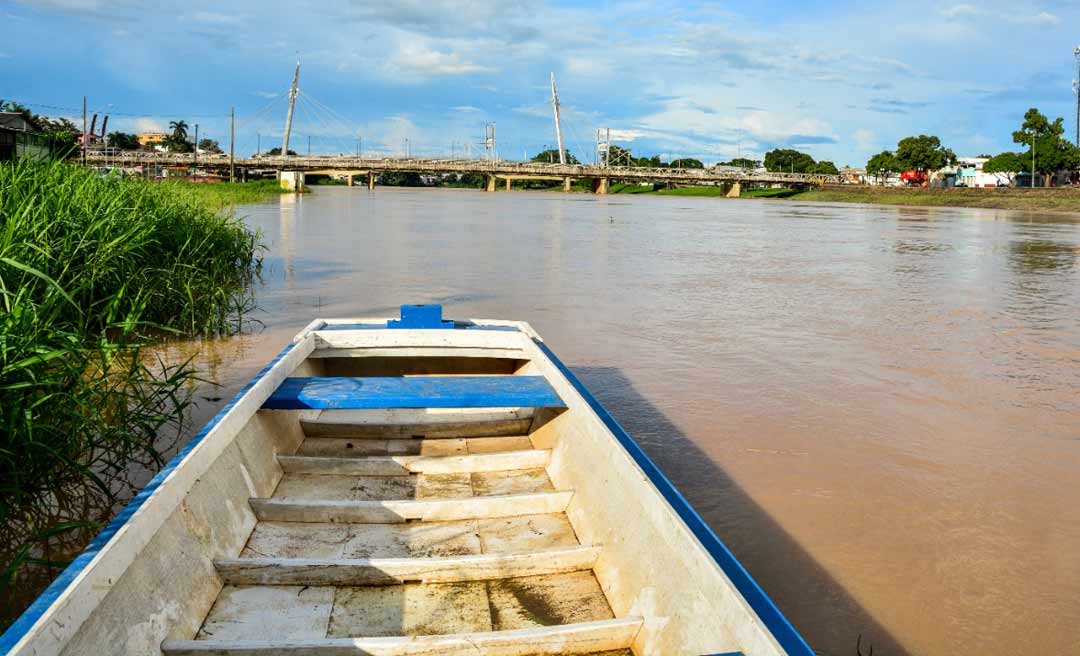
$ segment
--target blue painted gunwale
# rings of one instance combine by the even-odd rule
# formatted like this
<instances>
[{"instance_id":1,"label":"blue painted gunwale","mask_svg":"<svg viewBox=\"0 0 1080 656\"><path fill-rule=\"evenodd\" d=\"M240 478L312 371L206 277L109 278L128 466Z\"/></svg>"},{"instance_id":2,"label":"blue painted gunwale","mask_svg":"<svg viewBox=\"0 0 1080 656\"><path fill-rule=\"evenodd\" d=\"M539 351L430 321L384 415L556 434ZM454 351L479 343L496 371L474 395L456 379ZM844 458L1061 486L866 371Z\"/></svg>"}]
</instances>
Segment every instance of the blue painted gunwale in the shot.
<instances>
[{"instance_id":1,"label":"blue painted gunwale","mask_svg":"<svg viewBox=\"0 0 1080 656\"><path fill-rule=\"evenodd\" d=\"M566 407L544 376L534 375L510 376L395 377L291 377L286 379L261 407L272 410L328 409L441 408L535 407Z\"/></svg>"},{"instance_id":2,"label":"blue painted gunwale","mask_svg":"<svg viewBox=\"0 0 1080 656\"><path fill-rule=\"evenodd\" d=\"M534 338L534 342L567 379L637 464L726 575L789 656L815 656L815 653L757 582L638 444L543 341Z\"/></svg>"},{"instance_id":3,"label":"blue painted gunwale","mask_svg":"<svg viewBox=\"0 0 1080 656\"><path fill-rule=\"evenodd\" d=\"M0 654L7 654L33 627L99 553L131 518L135 515L166 479L226 416L240 400L284 358L288 355L299 342L289 344L276 356L253 378L187 443L113 519L15 621L0 637Z\"/></svg>"}]
</instances>

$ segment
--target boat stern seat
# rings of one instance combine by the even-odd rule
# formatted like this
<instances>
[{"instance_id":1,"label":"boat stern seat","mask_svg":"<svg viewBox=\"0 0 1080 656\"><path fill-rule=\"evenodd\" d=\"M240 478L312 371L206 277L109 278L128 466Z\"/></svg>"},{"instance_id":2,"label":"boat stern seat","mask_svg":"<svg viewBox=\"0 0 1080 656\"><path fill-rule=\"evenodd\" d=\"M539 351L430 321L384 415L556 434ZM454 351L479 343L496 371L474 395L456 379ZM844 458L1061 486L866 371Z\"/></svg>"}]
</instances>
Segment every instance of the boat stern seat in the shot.
<instances>
[{"instance_id":1,"label":"boat stern seat","mask_svg":"<svg viewBox=\"0 0 1080 656\"><path fill-rule=\"evenodd\" d=\"M355 377L291 377L284 380L261 408L269 410L331 410L421 408L496 408L521 407L565 409L566 405L543 375L536 375L482 376Z\"/></svg>"}]
</instances>

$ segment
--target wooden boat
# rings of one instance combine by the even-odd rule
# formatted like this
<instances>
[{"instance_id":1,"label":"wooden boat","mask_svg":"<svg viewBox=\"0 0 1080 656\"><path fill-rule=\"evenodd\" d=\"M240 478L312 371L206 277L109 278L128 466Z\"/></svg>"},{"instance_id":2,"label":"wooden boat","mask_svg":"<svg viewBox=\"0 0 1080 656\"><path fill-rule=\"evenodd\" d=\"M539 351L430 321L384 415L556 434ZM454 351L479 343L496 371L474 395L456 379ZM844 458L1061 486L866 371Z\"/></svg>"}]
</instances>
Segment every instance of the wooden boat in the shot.
<instances>
[{"instance_id":1,"label":"wooden boat","mask_svg":"<svg viewBox=\"0 0 1080 656\"><path fill-rule=\"evenodd\" d=\"M196 656L485 654L503 656L534 654L812 654L803 639L648 457L525 323L504 321L445 322L438 306L403 306L401 320L315 320L189 443L0 639L0 652L15 654L155 654Z\"/></svg>"}]
</instances>

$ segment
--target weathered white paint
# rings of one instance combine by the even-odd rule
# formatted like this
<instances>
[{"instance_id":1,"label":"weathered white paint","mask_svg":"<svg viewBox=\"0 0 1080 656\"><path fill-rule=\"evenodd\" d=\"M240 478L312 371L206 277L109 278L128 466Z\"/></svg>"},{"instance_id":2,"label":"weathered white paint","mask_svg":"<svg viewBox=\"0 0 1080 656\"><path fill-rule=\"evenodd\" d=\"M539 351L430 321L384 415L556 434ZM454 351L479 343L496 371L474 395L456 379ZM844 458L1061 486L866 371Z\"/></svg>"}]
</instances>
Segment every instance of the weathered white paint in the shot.
<instances>
[{"instance_id":1,"label":"weathered white paint","mask_svg":"<svg viewBox=\"0 0 1080 656\"><path fill-rule=\"evenodd\" d=\"M250 503L258 519L268 521L326 522L379 523L398 523L410 520L441 521L563 512L573 496L571 490L539 493L448 499L381 501L297 500L251 498Z\"/></svg>"},{"instance_id":2,"label":"weathered white paint","mask_svg":"<svg viewBox=\"0 0 1080 656\"><path fill-rule=\"evenodd\" d=\"M591 569L601 549L594 546L576 546L507 554L495 553L447 557L352 559L256 558L226 559L215 561L215 567L226 584L341 586L398 584L408 581L433 582L475 581L502 578L542 575Z\"/></svg>"},{"instance_id":3,"label":"weathered white paint","mask_svg":"<svg viewBox=\"0 0 1080 656\"><path fill-rule=\"evenodd\" d=\"M545 467L551 451L533 449L528 450L457 456L378 456L342 457L278 456L278 462L286 473L346 474L388 476L416 473L437 474L487 472Z\"/></svg>"},{"instance_id":4,"label":"weathered white paint","mask_svg":"<svg viewBox=\"0 0 1080 656\"><path fill-rule=\"evenodd\" d=\"M168 641L163 646L163 652L169 656L417 656L433 654L445 656L531 656L592 653L628 648L642 624L640 618L628 617L615 619L548 627L451 635L378 638L317 639L289 641L245 641L241 642L189 641Z\"/></svg>"},{"instance_id":5,"label":"weathered white paint","mask_svg":"<svg viewBox=\"0 0 1080 656\"><path fill-rule=\"evenodd\" d=\"M194 558L205 561L202 568L205 572L213 549L212 540L221 538L221 531L240 521L234 530L242 532L252 519L243 519L243 495L236 497L231 505L222 505L220 495L228 485L222 480L204 482L205 495L218 497L218 505L203 505L196 511L192 507L201 497L190 493L213 468L223 469L228 461L221 459L228 449L236 450L235 440L277 386L305 360L314 347L311 339L297 343L219 422L185 458L99 552L10 652L14 654L50 656L60 653L125 653L123 641L104 642L107 634L152 621L155 606L168 616L190 612L173 609L168 594L161 594L168 570L157 569L146 558L171 559L179 544L189 543ZM216 581L197 578L177 592L197 609L209 595L216 595ZM124 588L131 601L119 604L117 614L110 617L100 607L116 586ZM142 645L150 654L168 631L176 628L157 621L155 630L142 630L151 643ZM255 442L265 442L265 451L273 456L273 439L264 434L251 436ZM139 576L164 575L161 581L139 581ZM84 623L97 613L97 623L84 628ZM193 620L188 616L178 624L189 627ZM105 621L111 622L114 628L100 626ZM136 563L143 566L137 571L131 568ZM235 450L235 459L240 460L241 453ZM259 425L252 430L261 434Z\"/></svg>"}]
</instances>

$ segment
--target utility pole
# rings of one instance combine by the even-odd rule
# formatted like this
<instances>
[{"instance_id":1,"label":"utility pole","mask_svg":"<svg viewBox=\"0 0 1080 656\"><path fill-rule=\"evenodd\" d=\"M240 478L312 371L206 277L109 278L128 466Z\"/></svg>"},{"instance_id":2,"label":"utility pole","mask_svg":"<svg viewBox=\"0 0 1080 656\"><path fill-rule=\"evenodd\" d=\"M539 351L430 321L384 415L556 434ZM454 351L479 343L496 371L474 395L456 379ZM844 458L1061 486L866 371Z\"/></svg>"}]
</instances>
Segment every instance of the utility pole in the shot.
<instances>
[{"instance_id":1,"label":"utility pole","mask_svg":"<svg viewBox=\"0 0 1080 656\"><path fill-rule=\"evenodd\" d=\"M230 182L235 183L234 149L235 135L235 108L230 106L230 148L229 152L230 174Z\"/></svg>"},{"instance_id":2,"label":"utility pole","mask_svg":"<svg viewBox=\"0 0 1080 656\"><path fill-rule=\"evenodd\" d=\"M1080 46L1077 46L1074 50L1074 55L1077 61L1078 71L1078 76L1076 80L1074 80L1074 90L1077 95L1076 126L1075 145L1080 148Z\"/></svg>"},{"instance_id":3,"label":"utility pole","mask_svg":"<svg viewBox=\"0 0 1080 656\"><path fill-rule=\"evenodd\" d=\"M1032 136L1032 165L1031 184L1030 186L1033 190L1035 186L1035 151L1036 143L1035 136L1035 132L1033 129Z\"/></svg>"},{"instance_id":4,"label":"utility pole","mask_svg":"<svg viewBox=\"0 0 1080 656\"><path fill-rule=\"evenodd\" d=\"M281 150L281 157L288 157L288 149L294 111L295 101L298 89L298 79L300 63L298 58L296 65L289 93L289 101Z\"/></svg>"},{"instance_id":5,"label":"utility pole","mask_svg":"<svg viewBox=\"0 0 1080 656\"><path fill-rule=\"evenodd\" d=\"M256 156L261 155L261 133L257 133L257 149Z\"/></svg>"},{"instance_id":6,"label":"utility pole","mask_svg":"<svg viewBox=\"0 0 1080 656\"><path fill-rule=\"evenodd\" d=\"M82 163L85 167L87 159L87 99L85 95L83 96L82 117L83 128L82 151Z\"/></svg>"},{"instance_id":7,"label":"utility pole","mask_svg":"<svg viewBox=\"0 0 1080 656\"><path fill-rule=\"evenodd\" d=\"M307 154L310 158L311 152L311 135L307 135Z\"/></svg>"},{"instance_id":8,"label":"utility pole","mask_svg":"<svg viewBox=\"0 0 1080 656\"><path fill-rule=\"evenodd\" d=\"M193 163L197 166L198 145L199 141L198 134L199 130L199 126L196 122L195 127L195 138L193 152Z\"/></svg>"},{"instance_id":9,"label":"utility pole","mask_svg":"<svg viewBox=\"0 0 1080 656\"><path fill-rule=\"evenodd\" d=\"M554 117L559 154L560 164L566 164L565 151L561 127L560 114L560 107L557 94L554 72L551 72L551 84L552 98L554 113Z\"/></svg>"}]
</instances>

